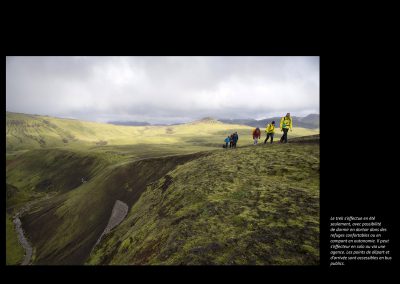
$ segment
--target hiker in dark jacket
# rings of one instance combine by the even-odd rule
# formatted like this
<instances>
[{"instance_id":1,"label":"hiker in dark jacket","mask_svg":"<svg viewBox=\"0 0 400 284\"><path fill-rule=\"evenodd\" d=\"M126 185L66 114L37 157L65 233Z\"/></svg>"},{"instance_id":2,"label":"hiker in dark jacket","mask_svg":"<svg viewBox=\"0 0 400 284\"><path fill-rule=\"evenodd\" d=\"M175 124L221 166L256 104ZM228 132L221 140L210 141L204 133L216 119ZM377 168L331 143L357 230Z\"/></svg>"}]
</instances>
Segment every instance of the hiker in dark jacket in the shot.
<instances>
[{"instance_id":1,"label":"hiker in dark jacket","mask_svg":"<svg viewBox=\"0 0 400 284\"><path fill-rule=\"evenodd\" d=\"M238 134L236 131L233 135L234 135L233 138L233 145L235 149L237 144L238 138L239 140Z\"/></svg>"},{"instance_id":2,"label":"hiker in dark jacket","mask_svg":"<svg viewBox=\"0 0 400 284\"><path fill-rule=\"evenodd\" d=\"M234 134L231 134L230 137L230 148L232 148L234 143Z\"/></svg>"}]
</instances>

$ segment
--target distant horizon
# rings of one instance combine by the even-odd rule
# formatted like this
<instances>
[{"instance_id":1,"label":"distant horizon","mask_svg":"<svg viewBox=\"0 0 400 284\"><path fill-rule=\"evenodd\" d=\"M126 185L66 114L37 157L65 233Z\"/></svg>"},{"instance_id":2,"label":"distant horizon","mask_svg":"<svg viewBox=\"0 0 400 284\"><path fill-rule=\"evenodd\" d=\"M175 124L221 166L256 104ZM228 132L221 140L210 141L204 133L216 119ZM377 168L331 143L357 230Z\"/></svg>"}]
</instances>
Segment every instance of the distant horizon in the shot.
<instances>
[{"instance_id":1,"label":"distant horizon","mask_svg":"<svg viewBox=\"0 0 400 284\"><path fill-rule=\"evenodd\" d=\"M207 118L211 118L219 121L222 120L254 120L259 121L271 118L280 117L284 116L285 114L281 115L267 116L263 118L256 119L256 118L245 117L231 118L218 117L206 116L186 121L181 121L170 123L164 123L147 121L131 120L119 120L99 121L87 119L83 119L72 117L66 117L54 115L35 113L18 112L14 111L6 110L6 112L13 113L29 115L40 116L44 116L63 119L77 120L82 121L100 123L112 124L112 122L127 123L133 123L131 122L140 123L148 123L151 125L156 125L158 124L163 125L167 125L182 124L189 123L201 120ZM310 113L303 116L293 115L291 114L292 117L302 117L300 118L306 117L310 115L319 115L319 113Z\"/></svg>"}]
</instances>

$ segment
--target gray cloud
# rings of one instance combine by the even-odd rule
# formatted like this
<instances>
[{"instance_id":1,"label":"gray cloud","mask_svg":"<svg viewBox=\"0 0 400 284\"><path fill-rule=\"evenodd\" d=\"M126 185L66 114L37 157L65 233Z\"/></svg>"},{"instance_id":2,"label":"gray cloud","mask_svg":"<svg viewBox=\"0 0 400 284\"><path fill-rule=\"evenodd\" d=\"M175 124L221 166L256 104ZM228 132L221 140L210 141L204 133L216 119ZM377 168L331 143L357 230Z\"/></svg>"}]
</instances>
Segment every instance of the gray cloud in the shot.
<instances>
[{"instance_id":1,"label":"gray cloud","mask_svg":"<svg viewBox=\"0 0 400 284\"><path fill-rule=\"evenodd\" d=\"M168 123L188 121L207 116L219 118L261 118L284 114L290 111L294 115L302 116L311 113L319 113L319 57L8 57L6 61L6 107L8 111L41 114L98 121L119 120L144 120L155 123L164 122Z\"/></svg>"}]
</instances>

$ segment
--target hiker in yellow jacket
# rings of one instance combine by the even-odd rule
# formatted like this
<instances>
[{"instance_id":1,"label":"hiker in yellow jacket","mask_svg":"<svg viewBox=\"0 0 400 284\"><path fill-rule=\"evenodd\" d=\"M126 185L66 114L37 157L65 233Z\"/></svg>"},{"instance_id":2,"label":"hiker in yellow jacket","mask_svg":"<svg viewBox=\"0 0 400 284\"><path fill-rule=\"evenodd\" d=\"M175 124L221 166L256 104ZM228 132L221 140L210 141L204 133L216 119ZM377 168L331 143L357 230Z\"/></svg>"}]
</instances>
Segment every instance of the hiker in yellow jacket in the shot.
<instances>
[{"instance_id":1,"label":"hiker in yellow jacket","mask_svg":"<svg viewBox=\"0 0 400 284\"><path fill-rule=\"evenodd\" d=\"M266 134L266 138L264 142L265 145L266 143L267 142L269 138L271 138L271 142L269 143L273 143L273 140L275 128L275 121L272 121L271 123L266 126L266 131L265 129Z\"/></svg>"},{"instance_id":2,"label":"hiker in yellow jacket","mask_svg":"<svg viewBox=\"0 0 400 284\"><path fill-rule=\"evenodd\" d=\"M292 118L290 117L290 113L287 113L286 116L281 118L280 125L280 130L284 132L280 140L280 143L287 143L287 134L290 128L290 131L292 131Z\"/></svg>"}]
</instances>

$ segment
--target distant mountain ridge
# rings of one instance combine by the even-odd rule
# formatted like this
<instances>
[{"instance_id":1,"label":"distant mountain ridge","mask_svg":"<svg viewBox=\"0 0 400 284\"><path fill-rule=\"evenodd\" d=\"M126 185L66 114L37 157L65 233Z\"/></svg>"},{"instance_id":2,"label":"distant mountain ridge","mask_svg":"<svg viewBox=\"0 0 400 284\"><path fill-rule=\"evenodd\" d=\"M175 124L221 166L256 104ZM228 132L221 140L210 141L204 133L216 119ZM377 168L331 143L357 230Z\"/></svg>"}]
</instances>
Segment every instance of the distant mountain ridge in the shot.
<instances>
[{"instance_id":1,"label":"distant mountain ridge","mask_svg":"<svg viewBox=\"0 0 400 284\"><path fill-rule=\"evenodd\" d=\"M221 124L222 122L218 120L211 117L205 117L203 118L189 123L192 124L202 124L200 123L207 124Z\"/></svg>"},{"instance_id":2,"label":"distant mountain ridge","mask_svg":"<svg viewBox=\"0 0 400 284\"><path fill-rule=\"evenodd\" d=\"M205 117L188 123L190 124L197 124L201 123L212 124L222 123L233 124L245 125L255 127L259 127L263 128L267 124L273 121L278 125L280 121L281 117L271 117L266 119L258 120L249 118L239 119L217 119L210 117ZM309 129L314 129L319 128L319 114L309 114L308 116L302 117L293 116L293 123L295 127L301 127ZM179 125L185 123L163 124L153 124L148 122L136 121L109 121L108 124L130 126L160 126Z\"/></svg>"},{"instance_id":3,"label":"distant mountain ridge","mask_svg":"<svg viewBox=\"0 0 400 284\"><path fill-rule=\"evenodd\" d=\"M259 128L265 127L265 125L273 121L275 121L275 125L279 125L281 117L273 117L269 118L260 120L250 119L219 119L221 122L229 124L239 124L246 125L254 127L261 127ZM294 126L297 127L301 127L309 129L312 129L319 128L319 118L320 118L319 114L310 114L304 117L300 117L292 116Z\"/></svg>"},{"instance_id":4,"label":"distant mountain ridge","mask_svg":"<svg viewBox=\"0 0 400 284\"><path fill-rule=\"evenodd\" d=\"M164 124L162 123L151 123L143 121L109 121L108 124L118 125L129 126L172 126L186 124L185 122L179 123ZM209 124L218 124L222 123L221 121L216 119L212 117L205 117L200 119L189 122L186 123L189 124L198 124L202 123Z\"/></svg>"},{"instance_id":5,"label":"distant mountain ridge","mask_svg":"<svg viewBox=\"0 0 400 284\"><path fill-rule=\"evenodd\" d=\"M150 126L151 124L147 122L137 121L109 121L108 124L118 125L129 126Z\"/></svg>"}]
</instances>

